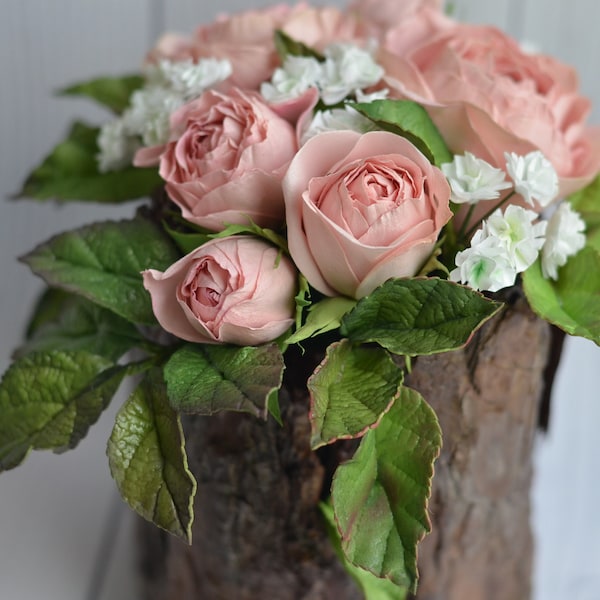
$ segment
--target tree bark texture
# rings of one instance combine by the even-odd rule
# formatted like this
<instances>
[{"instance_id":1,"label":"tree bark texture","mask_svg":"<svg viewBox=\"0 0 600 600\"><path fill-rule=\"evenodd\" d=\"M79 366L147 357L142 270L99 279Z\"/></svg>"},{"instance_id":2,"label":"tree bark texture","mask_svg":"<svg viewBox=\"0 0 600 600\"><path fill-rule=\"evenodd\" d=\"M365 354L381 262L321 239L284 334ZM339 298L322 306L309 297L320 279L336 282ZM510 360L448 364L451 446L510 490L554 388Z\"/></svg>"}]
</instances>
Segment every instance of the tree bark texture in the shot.
<instances>
[{"instance_id":1,"label":"tree bark texture","mask_svg":"<svg viewBox=\"0 0 600 600\"><path fill-rule=\"evenodd\" d=\"M147 600L358 600L363 597L340 567L323 528L317 504L327 494L335 465L351 456L356 442L344 442L314 454L309 448L308 398L304 384L318 358L305 356L289 361L280 398L285 426L281 427L271 419L266 424L246 415L227 413L212 417L191 417L184 420L190 468L199 479L191 548L144 522L140 527L141 570ZM483 327L464 350L417 359L406 384L419 390L439 415L445 443L436 465L430 509L432 532L419 547L419 600L523 600L529 597L532 548L529 515L532 449L550 339L548 324L534 317L521 299Z\"/></svg>"}]
</instances>

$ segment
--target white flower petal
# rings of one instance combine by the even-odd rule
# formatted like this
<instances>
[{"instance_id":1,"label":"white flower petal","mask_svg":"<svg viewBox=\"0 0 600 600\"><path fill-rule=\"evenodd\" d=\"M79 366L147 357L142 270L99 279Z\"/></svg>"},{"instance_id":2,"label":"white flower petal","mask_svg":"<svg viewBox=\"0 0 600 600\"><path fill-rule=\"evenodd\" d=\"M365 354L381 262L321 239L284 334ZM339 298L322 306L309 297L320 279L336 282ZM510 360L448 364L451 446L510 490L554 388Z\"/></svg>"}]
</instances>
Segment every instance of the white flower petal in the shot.
<instances>
[{"instance_id":1,"label":"white flower petal","mask_svg":"<svg viewBox=\"0 0 600 600\"><path fill-rule=\"evenodd\" d=\"M99 171L103 173L123 168L131 164L133 156L139 145L136 137L129 134L122 119L117 119L106 124L102 127L97 138L97 142L99 150L97 157Z\"/></svg>"},{"instance_id":2,"label":"white flower petal","mask_svg":"<svg viewBox=\"0 0 600 600\"><path fill-rule=\"evenodd\" d=\"M538 202L540 206L546 207L556 198L559 192L558 176L552 164L540 151L534 151L524 156L520 156L514 153L505 153L507 171L514 182L516 192L522 196L529 205L534 206L534 202Z\"/></svg>"},{"instance_id":3,"label":"white flower petal","mask_svg":"<svg viewBox=\"0 0 600 600\"><path fill-rule=\"evenodd\" d=\"M441 169L451 185L451 200L457 204L469 203L474 204L482 200L499 199L500 191L511 187L510 183L506 181L504 171L493 167L485 161L476 157L467 151L464 155L456 155L451 163L441 164Z\"/></svg>"},{"instance_id":4,"label":"white flower petal","mask_svg":"<svg viewBox=\"0 0 600 600\"><path fill-rule=\"evenodd\" d=\"M566 264L568 258L575 255L585 246L586 238L584 233L585 229L585 224L580 215L572 209L570 204L565 200L557 209L549 220L546 232L546 241L542 249L542 274L547 278L558 279L558 268Z\"/></svg>"}]
</instances>

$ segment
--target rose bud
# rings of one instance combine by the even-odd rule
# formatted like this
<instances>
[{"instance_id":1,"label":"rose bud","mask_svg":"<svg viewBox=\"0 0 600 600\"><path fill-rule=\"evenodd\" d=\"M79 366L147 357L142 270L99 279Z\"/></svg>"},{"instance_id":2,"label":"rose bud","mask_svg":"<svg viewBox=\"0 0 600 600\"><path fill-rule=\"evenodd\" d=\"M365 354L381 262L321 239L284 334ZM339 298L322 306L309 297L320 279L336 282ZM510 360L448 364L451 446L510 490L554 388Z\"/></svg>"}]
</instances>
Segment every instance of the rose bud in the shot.
<instances>
[{"instance_id":1,"label":"rose bud","mask_svg":"<svg viewBox=\"0 0 600 600\"><path fill-rule=\"evenodd\" d=\"M291 163L283 183L288 231L288 244L293 260L312 286L328 296L340 294L356 298L366 296L376 287L391 277L410 277L417 274L433 250L440 231L452 215L449 208L450 188L442 172L431 164L419 150L404 138L392 133L379 131L360 134L350 131L326 132L311 138L300 150Z\"/></svg>"},{"instance_id":2,"label":"rose bud","mask_svg":"<svg viewBox=\"0 0 600 600\"><path fill-rule=\"evenodd\" d=\"M249 236L232 236L207 242L169 267L164 273L151 269L143 272L144 285L151 295L154 314L162 327L167 331L184 340L203 343L230 343L240 345L256 345L275 340L292 325L295 306L294 298L297 286L297 272L290 258L281 255L278 249L259 239Z\"/></svg>"}]
</instances>

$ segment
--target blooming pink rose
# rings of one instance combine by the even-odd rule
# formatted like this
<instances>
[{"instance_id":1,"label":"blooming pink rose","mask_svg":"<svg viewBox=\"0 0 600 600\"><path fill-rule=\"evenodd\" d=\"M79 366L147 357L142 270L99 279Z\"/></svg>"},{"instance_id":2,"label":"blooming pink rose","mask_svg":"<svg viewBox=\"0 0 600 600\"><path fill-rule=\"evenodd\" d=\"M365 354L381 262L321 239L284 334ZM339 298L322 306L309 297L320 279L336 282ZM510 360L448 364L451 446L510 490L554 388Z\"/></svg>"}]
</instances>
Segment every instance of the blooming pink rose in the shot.
<instances>
[{"instance_id":1,"label":"blooming pink rose","mask_svg":"<svg viewBox=\"0 0 600 600\"><path fill-rule=\"evenodd\" d=\"M400 2L396 0L354 0L349 6L349 11L358 17L360 22L361 32L382 41L388 31L402 24L406 24L406 20L425 8L435 9L438 13L442 14L443 0L404 0ZM405 31L409 31L411 27L404 27Z\"/></svg>"},{"instance_id":2,"label":"blooming pink rose","mask_svg":"<svg viewBox=\"0 0 600 600\"><path fill-rule=\"evenodd\" d=\"M250 219L263 227L278 227L283 223L284 211L281 182L285 170L297 148L295 127L274 112L257 93L232 89L228 95L210 89L200 97L177 110L171 117L171 141L164 147L145 148L139 151L134 162L138 166L149 165L160 156L160 174L166 183L166 190L172 200L181 208L183 217L190 222L212 230L222 230L227 223L245 224Z\"/></svg>"},{"instance_id":3,"label":"blooming pink rose","mask_svg":"<svg viewBox=\"0 0 600 600\"><path fill-rule=\"evenodd\" d=\"M282 4L260 10L245 11L230 15L224 15L211 24L199 27L192 36L187 37L171 34L162 37L148 56L149 61L154 62L163 58L176 61L190 59L197 61L202 58L228 59L231 63L233 72L228 81L241 89L258 90L262 82L270 79L275 69L280 63L274 41L275 30L281 29L293 38L320 49L334 41L351 41L357 36L357 21L355 17L332 7L311 7L303 2L292 7Z\"/></svg>"},{"instance_id":4,"label":"blooming pink rose","mask_svg":"<svg viewBox=\"0 0 600 600\"><path fill-rule=\"evenodd\" d=\"M285 200L289 250L294 260L311 285L326 295L341 294L357 298L363 297L390 277L410 277L418 272L434 248L439 232L452 215L449 206L450 189L445 177L406 139L388 132L370 132L362 135L351 131L336 131L320 134L310 139L299 151L291 163L283 183Z\"/></svg>"},{"instance_id":5,"label":"blooming pink rose","mask_svg":"<svg viewBox=\"0 0 600 600\"><path fill-rule=\"evenodd\" d=\"M292 262L285 256L281 256L277 248L250 236L235 236L209 241L170 266L164 273L151 269L143 272L144 285L151 295L154 314L162 327L179 338L193 342L208 343L229 343L241 345L257 345L273 340L285 332L293 323L294 305L297 283L297 272Z\"/></svg>"},{"instance_id":6,"label":"blooming pink rose","mask_svg":"<svg viewBox=\"0 0 600 600\"><path fill-rule=\"evenodd\" d=\"M357 16L349 12L343 12L333 6L317 7L312 7L305 4L298 4L286 20L281 29L292 38L320 51L334 42L352 42L361 45L366 40L361 23Z\"/></svg>"},{"instance_id":7,"label":"blooming pink rose","mask_svg":"<svg viewBox=\"0 0 600 600\"><path fill-rule=\"evenodd\" d=\"M229 16L223 15L211 24L199 27L193 35L187 38L171 34L162 37L148 57L151 62L165 58L176 61L190 59L197 61L202 58L211 58L228 59L232 64L233 71L229 80L236 86L246 89L258 89L262 82L269 79L279 62L273 39L275 30L281 27L286 18L292 11L291 7L282 4L256 11L244 11Z\"/></svg>"},{"instance_id":8,"label":"blooming pink rose","mask_svg":"<svg viewBox=\"0 0 600 600\"><path fill-rule=\"evenodd\" d=\"M429 19L424 28L430 28L433 33L408 49L402 27L386 40L386 49L392 56L383 51L380 59L391 76L387 83L402 95L425 103L432 117L452 150L457 153L468 151L498 167L504 168L504 152L513 152L523 155L539 149L551 162L559 174L562 194L568 194L582 187L593 178L600 168L600 129L588 127L586 121L591 103L579 95L576 75L573 69L547 56L527 54L510 38L498 30L490 27L443 23L424 10L421 18ZM414 25L407 34L416 31Z\"/></svg>"}]
</instances>

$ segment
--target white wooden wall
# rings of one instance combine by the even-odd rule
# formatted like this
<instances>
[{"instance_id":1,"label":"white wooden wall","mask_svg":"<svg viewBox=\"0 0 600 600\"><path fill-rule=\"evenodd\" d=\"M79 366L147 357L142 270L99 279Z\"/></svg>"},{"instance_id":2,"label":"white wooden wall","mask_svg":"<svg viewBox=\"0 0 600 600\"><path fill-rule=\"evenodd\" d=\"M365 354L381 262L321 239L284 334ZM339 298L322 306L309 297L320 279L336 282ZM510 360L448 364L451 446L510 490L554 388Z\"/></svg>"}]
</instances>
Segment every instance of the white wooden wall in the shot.
<instances>
[{"instance_id":1,"label":"white wooden wall","mask_svg":"<svg viewBox=\"0 0 600 600\"><path fill-rule=\"evenodd\" d=\"M159 33L167 29L190 31L194 25L212 19L218 11L233 11L257 5L258 0L131 0L3 0L0 21L0 243L0 340L0 371L7 367L11 350L18 342L33 299L41 286L15 258L55 233L97 219L115 217L115 209L69 204L63 207L4 199L17 191L25 175L64 133L71 118L103 119L102 111L79 99L55 99L50 93L69 83L103 74L133 72ZM77 450L62 456L35 452L20 469L0 475L0 598L8 600L136 600L129 514L119 503L106 463L104 449L116 407L116 402ZM568 344L554 398L554 419L549 437L539 440L533 521L539 540L535 600L592 600L600 598L600 484L600 455L595 444L600 413L600 350L592 344L572 339ZM457 16L468 21L492 23L579 67L583 89L600 107L600 36L596 35L600 16L600 2L591 0L453 0ZM594 121L600 121L600 109L595 108ZM116 212L126 216L131 209L126 207Z\"/></svg>"}]
</instances>

